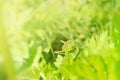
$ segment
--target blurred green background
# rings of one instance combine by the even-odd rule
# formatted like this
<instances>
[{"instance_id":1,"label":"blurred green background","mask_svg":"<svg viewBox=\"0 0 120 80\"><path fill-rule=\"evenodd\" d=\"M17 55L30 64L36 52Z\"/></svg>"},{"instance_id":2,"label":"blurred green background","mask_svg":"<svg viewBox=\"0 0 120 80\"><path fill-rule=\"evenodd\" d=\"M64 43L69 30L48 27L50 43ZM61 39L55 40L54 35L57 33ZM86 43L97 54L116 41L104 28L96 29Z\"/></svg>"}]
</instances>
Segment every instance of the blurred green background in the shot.
<instances>
[{"instance_id":1,"label":"blurred green background","mask_svg":"<svg viewBox=\"0 0 120 80\"><path fill-rule=\"evenodd\" d=\"M120 59L119 55L120 51L119 47L120 45L120 36L119 38L120 30L120 22L119 24L120 18L120 0L4 0L0 0L0 80L119 80L120 72L119 68L120 66Z\"/></svg>"}]
</instances>

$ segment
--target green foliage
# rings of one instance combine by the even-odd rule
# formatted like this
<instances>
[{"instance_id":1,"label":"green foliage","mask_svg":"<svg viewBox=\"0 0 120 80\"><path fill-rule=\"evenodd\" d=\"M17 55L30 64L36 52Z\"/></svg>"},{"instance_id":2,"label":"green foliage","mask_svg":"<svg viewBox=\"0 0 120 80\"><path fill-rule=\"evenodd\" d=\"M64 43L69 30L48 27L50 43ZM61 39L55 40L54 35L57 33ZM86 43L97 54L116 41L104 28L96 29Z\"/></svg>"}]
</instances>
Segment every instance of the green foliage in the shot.
<instances>
[{"instance_id":1,"label":"green foliage","mask_svg":"<svg viewBox=\"0 0 120 80\"><path fill-rule=\"evenodd\" d=\"M86 80L110 80L108 79L117 80L114 78L116 73L114 72L115 70L115 66L112 65L115 65L116 61L116 55L115 57L116 51L115 52L114 47L113 43L109 41L107 34L107 32L104 33L99 36L93 37L90 39L86 40L85 45L83 49L83 52L78 53L80 54L78 58L74 62L74 58L69 54L64 57L63 62L60 68L59 69L63 71L61 72L64 76L73 80L83 79L84 78Z\"/></svg>"},{"instance_id":2,"label":"green foliage","mask_svg":"<svg viewBox=\"0 0 120 80\"><path fill-rule=\"evenodd\" d=\"M120 14L119 13L115 13L113 17L113 21L112 26L115 26L112 28L112 32L111 35L112 33L112 38L115 44L116 48L118 48L118 52L120 48L119 49L120 40L120 36L119 38L120 32L119 33L120 29L120 26L119 28L120 24L119 22L120 18Z\"/></svg>"},{"instance_id":3,"label":"green foliage","mask_svg":"<svg viewBox=\"0 0 120 80\"><path fill-rule=\"evenodd\" d=\"M0 11L2 11L3 17L0 15L1 20L0 21L0 26L4 26L0 28L0 47L2 47L4 52L12 55L13 59L13 63L15 67L14 69L16 72L16 76L18 80L119 80L120 72L119 68L120 66L120 46L119 48L120 42L120 15L119 11L120 5L119 7L120 0L68 0L70 1L64 0L16 0L18 1L11 0L11 2L4 2L5 4ZM14 75L6 74L11 72L6 70L13 70L12 65L7 68L2 70L4 62L0 61L0 79L4 79L6 75L14 77ZM12 63L11 58L7 58L8 54L7 56L2 56L8 63ZM9 44L11 46L4 48L5 44ZM4 27L6 32L1 32L4 31ZM6 35L7 39L4 38ZM1 51L0 56L1 57Z\"/></svg>"},{"instance_id":4,"label":"green foliage","mask_svg":"<svg viewBox=\"0 0 120 80\"><path fill-rule=\"evenodd\" d=\"M120 46L119 48L120 42L120 38L119 37L120 31L119 33L120 29L120 26L119 28L120 24L119 22L120 18L120 13L119 12L115 12L114 16L113 17L113 21L112 26L114 26L112 29L112 34L111 32L112 37L111 35L113 42L114 42L117 53L118 57L118 61L115 63L116 67L117 78L119 79L120 77L119 78L120 74L119 71L120 69L118 68L120 65L120 56L119 51L120 53Z\"/></svg>"}]
</instances>

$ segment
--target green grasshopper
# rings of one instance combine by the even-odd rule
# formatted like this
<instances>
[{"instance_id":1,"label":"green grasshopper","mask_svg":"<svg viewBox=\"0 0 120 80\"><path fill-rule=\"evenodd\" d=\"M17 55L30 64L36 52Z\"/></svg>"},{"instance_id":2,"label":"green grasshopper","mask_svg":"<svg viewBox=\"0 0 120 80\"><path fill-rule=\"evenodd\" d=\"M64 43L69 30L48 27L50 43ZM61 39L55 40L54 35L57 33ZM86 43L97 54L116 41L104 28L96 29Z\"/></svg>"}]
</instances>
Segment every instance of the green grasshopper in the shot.
<instances>
[{"instance_id":1,"label":"green grasshopper","mask_svg":"<svg viewBox=\"0 0 120 80\"><path fill-rule=\"evenodd\" d=\"M75 48L75 43L72 41L74 40L62 41L63 40L59 41L63 43L62 50L60 51L55 51L55 53L60 54L62 54L70 52L74 50Z\"/></svg>"}]
</instances>

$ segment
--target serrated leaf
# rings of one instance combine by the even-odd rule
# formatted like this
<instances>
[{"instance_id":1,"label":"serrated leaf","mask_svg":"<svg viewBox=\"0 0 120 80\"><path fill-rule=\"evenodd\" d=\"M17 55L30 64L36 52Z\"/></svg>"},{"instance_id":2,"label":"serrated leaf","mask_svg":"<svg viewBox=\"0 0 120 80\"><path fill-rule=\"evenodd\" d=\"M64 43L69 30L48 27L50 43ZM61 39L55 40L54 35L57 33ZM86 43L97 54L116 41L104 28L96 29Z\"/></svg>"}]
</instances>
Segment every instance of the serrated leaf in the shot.
<instances>
[{"instance_id":1,"label":"serrated leaf","mask_svg":"<svg viewBox=\"0 0 120 80\"><path fill-rule=\"evenodd\" d=\"M60 68L60 64L61 65L63 61L63 57L60 55L58 55L56 61L55 63L54 61L55 66L58 68Z\"/></svg>"}]
</instances>

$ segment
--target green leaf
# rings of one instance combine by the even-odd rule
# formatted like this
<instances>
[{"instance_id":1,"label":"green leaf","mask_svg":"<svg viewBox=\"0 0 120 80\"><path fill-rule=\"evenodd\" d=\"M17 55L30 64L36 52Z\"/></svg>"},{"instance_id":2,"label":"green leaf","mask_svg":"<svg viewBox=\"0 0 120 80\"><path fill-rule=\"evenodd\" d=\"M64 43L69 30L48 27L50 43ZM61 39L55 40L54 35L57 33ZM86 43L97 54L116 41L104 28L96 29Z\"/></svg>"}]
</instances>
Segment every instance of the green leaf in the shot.
<instances>
[{"instance_id":1,"label":"green leaf","mask_svg":"<svg viewBox=\"0 0 120 80\"><path fill-rule=\"evenodd\" d=\"M119 53L120 51L120 45L119 47L120 43L120 21L119 23L120 19L120 13L116 13L118 12L114 13L112 24L112 35L111 35L114 42L117 50L118 50Z\"/></svg>"},{"instance_id":2,"label":"green leaf","mask_svg":"<svg viewBox=\"0 0 120 80\"><path fill-rule=\"evenodd\" d=\"M24 61L21 67L20 66L20 70L25 70L25 69L30 67L32 64L36 54L37 54L38 44L34 43L36 44L32 44L34 45L30 46L29 51L29 57L25 59L24 60Z\"/></svg>"},{"instance_id":3,"label":"green leaf","mask_svg":"<svg viewBox=\"0 0 120 80\"><path fill-rule=\"evenodd\" d=\"M61 68L60 67L63 61L63 57L60 55L58 55L56 61L55 63L54 61L54 63L57 68Z\"/></svg>"}]
</instances>

